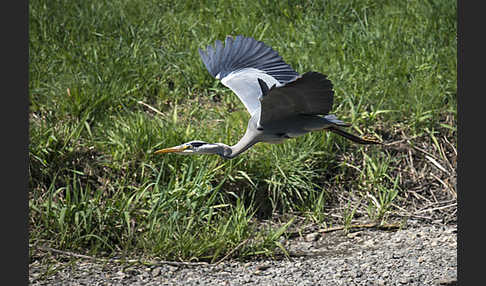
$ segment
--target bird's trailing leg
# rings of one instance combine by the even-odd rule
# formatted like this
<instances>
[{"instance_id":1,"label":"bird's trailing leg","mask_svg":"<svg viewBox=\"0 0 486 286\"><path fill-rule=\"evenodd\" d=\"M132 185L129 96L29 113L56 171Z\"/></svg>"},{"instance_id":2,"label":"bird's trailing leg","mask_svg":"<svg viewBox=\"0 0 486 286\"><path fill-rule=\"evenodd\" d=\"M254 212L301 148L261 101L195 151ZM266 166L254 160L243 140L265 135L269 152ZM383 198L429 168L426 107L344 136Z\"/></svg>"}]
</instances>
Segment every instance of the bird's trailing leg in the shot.
<instances>
[{"instance_id":1,"label":"bird's trailing leg","mask_svg":"<svg viewBox=\"0 0 486 286\"><path fill-rule=\"evenodd\" d=\"M370 144L382 144L382 143L373 139L360 137L347 132L336 126L331 126L326 129L328 130L339 135L344 137L356 143L369 145Z\"/></svg>"}]
</instances>

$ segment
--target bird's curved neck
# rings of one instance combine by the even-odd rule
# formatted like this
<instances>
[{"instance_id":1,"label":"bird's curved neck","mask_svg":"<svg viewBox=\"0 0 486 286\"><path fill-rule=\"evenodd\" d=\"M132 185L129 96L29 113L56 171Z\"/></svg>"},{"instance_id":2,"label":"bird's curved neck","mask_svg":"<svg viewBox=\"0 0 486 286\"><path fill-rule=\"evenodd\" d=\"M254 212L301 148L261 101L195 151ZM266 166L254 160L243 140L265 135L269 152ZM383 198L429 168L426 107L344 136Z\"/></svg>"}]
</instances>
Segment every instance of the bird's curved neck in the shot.
<instances>
[{"instance_id":1,"label":"bird's curved neck","mask_svg":"<svg viewBox=\"0 0 486 286\"><path fill-rule=\"evenodd\" d=\"M235 145L231 146L226 145L222 144L224 149L223 152L222 157L226 158L227 159L231 159L239 155L258 142L257 138L254 134L250 132L246 132L245 134Z\"/></svg>"},{"instance_id":2,"label":"bird's curved neck","mask_svg":"<svg viewBox=\"0 0 486 286\"><path fill-rule=\"evenodd\" d=\"M228 146L229 152L222 157L224 157L228 159L231 159L237 156L245 151L249 148L256 143L256 142L249 144L244 144L240 143L241 141L238 142L238 143L232 146Z\"/></svg>"}]
</instances>

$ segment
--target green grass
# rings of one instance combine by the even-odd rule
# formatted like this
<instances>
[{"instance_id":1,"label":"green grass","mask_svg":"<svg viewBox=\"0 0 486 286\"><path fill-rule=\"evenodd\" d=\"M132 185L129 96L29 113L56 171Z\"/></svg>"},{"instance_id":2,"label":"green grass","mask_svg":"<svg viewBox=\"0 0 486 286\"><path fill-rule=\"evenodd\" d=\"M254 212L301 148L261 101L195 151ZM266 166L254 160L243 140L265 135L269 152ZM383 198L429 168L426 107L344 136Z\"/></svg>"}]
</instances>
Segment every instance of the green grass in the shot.
<instances>
[{"instance_id":1,"label":"green grass","mask_svg":"<svg viewBox=\"0 0 486 286\"><path fill-rule=\"evenodd\" d=\"M243 1L30 1L29 9L30 179L30 242L47 244L54 248L91 253L139 255L168 259L217 261L245 239L253 239L234 255L272 254L284 229L260 228L257 222L276 213L299 215L319 223L330 222L325 212L337 204L336 195L350 199L346 213L359 207L351 198L359 198L367 207L369 219L385 219L395 205L407 197L407 183L402 177L402 165L408 155L383 148L357 146L335 135L317 132L277 145L259 144L235 159L226 161L216 156L152 156L154 150L195 139L233 144L243 135L249 116L235 95L210 76L199 58L197 49L229 35L251 36L275 48L297 72L318 71L328 75L336 90L333 113L353 125L353 132L374 134L386 141L416 138L411 144L425 143L445 161L442 137L456 143L456 1L261 1L251 5ZM158 109L162 114L154 113L138 100Z\"/></svg>"}]
</instances>

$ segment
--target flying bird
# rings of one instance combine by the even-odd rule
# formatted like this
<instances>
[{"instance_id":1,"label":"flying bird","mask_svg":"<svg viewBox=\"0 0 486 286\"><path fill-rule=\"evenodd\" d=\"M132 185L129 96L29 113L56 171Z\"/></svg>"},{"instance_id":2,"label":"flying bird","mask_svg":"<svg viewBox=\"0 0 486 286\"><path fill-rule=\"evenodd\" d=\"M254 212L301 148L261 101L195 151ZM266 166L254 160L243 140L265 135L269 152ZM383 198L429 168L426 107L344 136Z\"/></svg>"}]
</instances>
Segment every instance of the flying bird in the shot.
<instances>
[{"instance_id":1,"label":"flying bird","mask_svg":"<svg viewBox=\"0 0 486 286\"><path fill-rule=\"evenodd\" d=\"M239 35L234 38L230 36L226 37L224 46L218 39L213 46L209 45L205 50L199 49L200 56L209 73L236 94L251 115L245 134L235 145L231 146L221 143L210 143L198 140L188 142L178 146L155 151L155 154L173 153L182 154L216 154L227 159L232 159L259 142L280 143L287 139L301 136L309 132L325 130L338 134L354 142L361 144L382 144L372 139L362 138L344 131L341 127L349 127L350 125L340 120L334 115L328 114L331 110L333 102L333 85L326 75L311 71L301 75L292 69L275 50L261 42L249 37Z\"/></svg>"}]
</instances>

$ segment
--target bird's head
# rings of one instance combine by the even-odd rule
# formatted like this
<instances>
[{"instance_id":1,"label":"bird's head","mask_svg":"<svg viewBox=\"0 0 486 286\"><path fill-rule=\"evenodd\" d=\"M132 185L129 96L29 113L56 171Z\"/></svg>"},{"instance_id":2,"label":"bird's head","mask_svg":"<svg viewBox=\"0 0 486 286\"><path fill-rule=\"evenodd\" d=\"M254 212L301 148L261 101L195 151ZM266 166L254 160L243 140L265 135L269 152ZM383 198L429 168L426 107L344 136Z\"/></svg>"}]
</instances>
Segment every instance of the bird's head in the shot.
<instances>
[{"instance_id":1,"label":"bird's head","mask_svg":"<svg viewBox=\"0 0 486 286\"><path fill-rule=\"evenodd\" d=\"M228 151L227 150L228 146L224 144L220 143L210 143L198 140L195 140L176 146L155 151L154 154L158 154L173 153L185 155L202 154L216 154L225 157Z\"/></svg>"}]
</instances>

